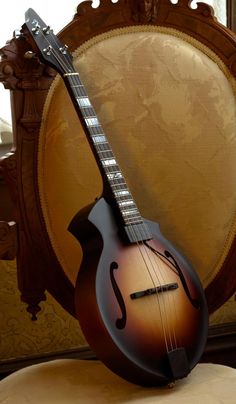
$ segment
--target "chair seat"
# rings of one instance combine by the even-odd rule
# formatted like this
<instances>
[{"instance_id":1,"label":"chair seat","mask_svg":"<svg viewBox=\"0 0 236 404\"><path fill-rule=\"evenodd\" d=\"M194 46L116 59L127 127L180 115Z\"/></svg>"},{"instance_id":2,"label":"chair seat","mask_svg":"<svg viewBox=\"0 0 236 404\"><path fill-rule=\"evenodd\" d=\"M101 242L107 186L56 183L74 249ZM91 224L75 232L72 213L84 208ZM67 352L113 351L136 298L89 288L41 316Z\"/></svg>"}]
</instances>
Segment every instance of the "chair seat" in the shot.
<instances>
[{"instance_id":1,"label":"chair seat","mask_svg":"<svg viewBox=\"0 0 236 404\"><path fill-rule=\"evenodd\" d=\"M62 359L34 365L20 370L3 379L0 383L0 402L10 404L44 404L103 403L154 403L163 404L167 403L196 404L202 403L213 404L235 404L236 390L236 370L226 366L211 364L198 364L187 378L177 382L173 388L164 387L158 388L146 388L132 384L115 375L100 362L72 359Z\"/></svg>"}]
</instances>

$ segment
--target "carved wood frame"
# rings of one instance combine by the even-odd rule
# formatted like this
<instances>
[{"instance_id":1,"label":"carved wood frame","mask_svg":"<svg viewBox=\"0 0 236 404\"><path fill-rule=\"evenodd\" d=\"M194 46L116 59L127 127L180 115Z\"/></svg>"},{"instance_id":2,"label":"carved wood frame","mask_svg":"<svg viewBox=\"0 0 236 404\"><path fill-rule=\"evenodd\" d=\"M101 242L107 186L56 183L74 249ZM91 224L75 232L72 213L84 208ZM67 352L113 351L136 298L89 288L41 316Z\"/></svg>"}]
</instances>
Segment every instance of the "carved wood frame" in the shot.
<instances>
[{"instance_id":1,"label":"carved wood frame","mask_svg":"<svg viewBox=\"0 0 236 404\"><path fill-rule=\"evenodd\" d=\"M236 32L236 6L234 0L227 0L227 26L232 30L235 32Z\"/></svg>"},{"instance_id":2,"label":"carved wood frame","mask_svg":"<svg viewBox=\"0 0 236 404\"><path fill-rule=\"evenodd\" d=\"M25 52L31 49L29 39L23 29L24 35L14 38L1 49L0 78L6 88L10 89L13 118L14 140L14 151L1 161L1 168L15 206L14 219L17 224L17 237L18 241L17 262L19 286L22 296L22 300L28 303L28 310L32 313L34 318L39 308L38 303L45 298L45 290L49 291L68 312L74 315L74 288L65 275L52 248L46 229L40 204L37 177L36 159L40 125L43 107L50 86L56 73L51 69L38 63L37 59L27 60L24 56ZM191 0L179 0L177 4L173 4L168 0L119 0L116 4L109 0L101 0L100 5L97 9L91 7L91 1L85 1L79 5L73 20L59 34L60 39L69 46L72 52L87 40L95 36L113 29L133 25L152 24L176 29L189 35L201 42L218 55L232 74L236 78L236 38L234 34L216 21L212 7L201 2L195 10L190 8ZM219 273L213 281L206 289L206 294L210 313L220 306L235 292L236 286L235 268L236 256L236 238L235 238L228 255ZM1 254L1 240L0 242L0 257L7 257L8 246ZM220 295L216 296L216 290L220 291Z\"/></svg>"}]
</instances>

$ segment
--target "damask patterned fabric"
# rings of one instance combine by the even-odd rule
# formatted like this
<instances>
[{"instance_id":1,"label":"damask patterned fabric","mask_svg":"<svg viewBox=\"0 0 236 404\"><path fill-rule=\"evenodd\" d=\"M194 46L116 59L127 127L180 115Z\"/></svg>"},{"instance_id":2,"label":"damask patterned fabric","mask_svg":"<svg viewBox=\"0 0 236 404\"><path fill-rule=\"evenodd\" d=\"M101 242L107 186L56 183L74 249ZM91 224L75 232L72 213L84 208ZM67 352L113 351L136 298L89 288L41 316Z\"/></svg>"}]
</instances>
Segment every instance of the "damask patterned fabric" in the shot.
<instances>
[{"instance_id":1,"label":"damask patterned fabric","mask_svg":"<svg viewBox=\"0 0 236 404\"><path fill-rule=\"evenodd\" d=\"M87 345L87 343L81 332L78 321L70 315L47 293L47 301L40 304L41 310L38 314L38 321L32 321L30 315L27 311L27 306L21 300L19 291L17 287L17 276L16 263L13 261L0 261L1 280L0 289L0 303L1 307L0 316L0 324L1 328L0 341L0 363L2 364L6 360L16 358L24 358L28 356L39 355L52 352L60 352L64 350L75 349Z\"/></svg>"},{"instance_id":2,"label":"damask patterned fabric","mask_svg":"<svg viewBox=\"0 0 236 404\"><path fill-rule=\"evenodd\" d=\"M235 404L236 390L236 370L225 366L209 364L199 364L186 379L178 381L173 389L163 388L143 388L127 382L114 374L98 361L87 361L65 359L32 366L21 370L9 376L0 382L0 402L10 404L68 404L79 403L83 404L106 403L127 403L137 404L141 403L176 404Z\"/></svg>"},{"instance_id":3,"label":"damask patterned fabric","mask_svg":"<svg viewBox=\"0 0 236 404\"><path fill-rule=\"evenodd\" d=\"M151 27L140 27L117 30L87 43L77 52L75 61L88 92L140 210L143 216L160 223L162 232L192 262L205 286L215 277L229 249L235 233L235 217L236 195L235 179L236 167L236 141L235 130L236 118L235 83L224 65L210 50L191 38L175 30ZM94 200L102 191L101 177L80 124L62 82L56 79L46 104L39 148L39 181L42 205L50 237L57 255L68 277L75 282L81 259L81 248L67 230L67 226L78 210Z\"/></svg>"}]
</instances>

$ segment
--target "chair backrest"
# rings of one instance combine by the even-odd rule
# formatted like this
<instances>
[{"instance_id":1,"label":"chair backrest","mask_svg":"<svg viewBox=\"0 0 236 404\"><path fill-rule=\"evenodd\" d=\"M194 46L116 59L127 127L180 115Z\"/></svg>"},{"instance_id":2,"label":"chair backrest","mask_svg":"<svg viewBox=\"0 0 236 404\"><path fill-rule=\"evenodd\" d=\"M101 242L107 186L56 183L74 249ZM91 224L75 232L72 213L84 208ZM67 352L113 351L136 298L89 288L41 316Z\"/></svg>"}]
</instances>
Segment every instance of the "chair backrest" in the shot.
<instances>
[{"instance_id":1,"label":"chair backrest","mask_svg":"<svg viewBox=\"0 0 236 404\"><path fill-rule=\"evenodd\" d=\"M190 259L204 285L211 313L235 292L236 283L234 272L236 256L235 227L236 189L234 185L236 173L236 137L235 133L236 113L235 90L236 58L235 35L216 21L212 8L201 2L196 10L191 9L188 0L180 0L176 5L167 0L143 1L121 0L116 3L103 0L97 9L92 8L90 2L80 4L74 19L59 35L74 53L74 61L137 203L143 216L159 222L163 233ZM18 197L17 202L21 235L18 262L22 292L27 301L27 289L35 290L35 279L32 275L32 264L37 256L36 270L39 289L37 300L41 298L44 288L48 289L69 312L74 313L73 301L74 287L82 256L80 245L66 229L74 214L101 194L103 185L95 160L61 79L57 77L47 92L55 73L49 68L39 65L34 61L23 61L27 75L21 78L22 87L20 91L13 87L13 77L7 78L13 90L16 148L14 156L18 163L17 178ZM26 40L20 44L16 40L3 50L6 59L1 64L9 64L9 47L17 46L17 61L28 49Z\"/></svg>"}]
</instances>

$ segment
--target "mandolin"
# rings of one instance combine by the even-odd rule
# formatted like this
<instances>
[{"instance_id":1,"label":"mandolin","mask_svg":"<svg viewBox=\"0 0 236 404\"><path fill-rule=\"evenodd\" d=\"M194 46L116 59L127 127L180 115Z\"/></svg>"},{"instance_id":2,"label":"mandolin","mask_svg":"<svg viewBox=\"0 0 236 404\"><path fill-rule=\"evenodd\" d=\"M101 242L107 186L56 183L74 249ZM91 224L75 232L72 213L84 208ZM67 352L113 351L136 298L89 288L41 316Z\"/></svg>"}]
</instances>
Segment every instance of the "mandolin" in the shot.
<instances>
[{"instance_id":1,"label":"mandolin","mask_svg":"<svg viewBox=\"0 0 236 404\"><path fill-rule=\"evenodd\" d=\"M95 202L78 212L69 225L68 229L82 245L83 257L77 280L75 296L76 313L85 337L98 358L115 373L129 381L146 386L155 386L168 384L187 376L198 362L204 350L208 329L208 315L204 292L199 279L192 267L179 251L163 236L157 223L143 218L136 204L108 141L78 73L74 68L72 56L67 48L33 10L29 9L26 13L26 21L23 27L36 54L42 62L49 65L59 73L64 81L83 127L103 179L103 193Z\"/></svg>"}]
</instances>

